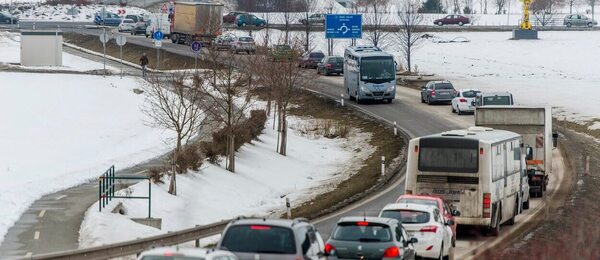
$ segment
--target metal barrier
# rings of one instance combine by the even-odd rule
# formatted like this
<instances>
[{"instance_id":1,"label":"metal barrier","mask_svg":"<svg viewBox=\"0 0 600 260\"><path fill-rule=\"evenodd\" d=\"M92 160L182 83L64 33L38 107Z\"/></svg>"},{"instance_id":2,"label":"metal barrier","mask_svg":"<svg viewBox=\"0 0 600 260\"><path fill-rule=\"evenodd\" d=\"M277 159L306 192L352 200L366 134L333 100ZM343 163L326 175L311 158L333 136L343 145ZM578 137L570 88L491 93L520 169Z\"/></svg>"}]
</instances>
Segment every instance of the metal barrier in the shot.
<instances>
[{"instance_id":1,"label":"metal barrier","mask_svg":"<svg viewBox=\"0 0 600 260\"><path fill-rule=\"evenodd\" d=\"M135 199L148 199L148 218L151 218L151 182L149 177L133 176L115 176L115 168L113 164L105 173L103 173L99 179L99 191L98 195L99 204L98 202L99 212L101 212L103 208L105 208L112 199L112 198ZM115 196L115 180L148 180L148 196Z\"/></svg>"}]
</instances>

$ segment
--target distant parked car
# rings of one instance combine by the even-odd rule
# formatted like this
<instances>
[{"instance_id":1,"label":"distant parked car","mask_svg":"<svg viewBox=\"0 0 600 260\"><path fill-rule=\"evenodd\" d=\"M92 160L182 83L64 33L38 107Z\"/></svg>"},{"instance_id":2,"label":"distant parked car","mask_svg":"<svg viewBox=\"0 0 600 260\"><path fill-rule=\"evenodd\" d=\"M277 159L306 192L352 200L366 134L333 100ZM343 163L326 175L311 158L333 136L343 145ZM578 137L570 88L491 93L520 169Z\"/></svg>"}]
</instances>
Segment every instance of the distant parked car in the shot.
<instances>
[{"instance_id":1,"label":"distant parked car","mask_svg":"<svg viewBox=\"0 0 600 260\"><path fill-rule=\"evenodd\" d=\"M380 213L379 217L389 218L393 218L401 223L411 237L413 236L419 240L414 246L417 257L422 257L438 259L448 259L450 254L450 248L453 247L452 242L452 231L449 225L455 225L454 221L451 220L445 221L437 207L433 206L417 204L396 203L386 205Z\"/></svg>"},{"instance_id":2,"label":"distant parked car","mask_svg":"<svg viewBox=\"0 0 600 260\"><path fill-rule=\"evenodd\" d=\"M129 32L133 30L135 28L136 24L132 19L123 19L120 24L119 23L118 30L119 32L123 32L127 31Z\"/></svg>"},{"instance_id":3,"label":"distant parked car","mask_svg":"<svg viewBox=\"0 0 600 260\"><path fill-rule=\"evenodd\" d=\"M465 24L469 24L470 23L470 19L464 16L460 15L447 15L446 17L439 19L434 20L434 24L441 26L445 25L454 24L461 26Z\"/></svg>"},{"instance_id":4,"label":"distant parked car","mask_svg":"<svg viewBox=\"0 0 600 260\"><path fill-rule=\"evenodd\" d=\"M293 57L293 50L292 50L290 45L276 45L269 49L269 55L272 61L274 61L291 60Z\"/></svg>"},{"instance_id":5,"label":"distant parked car","mask_svg":"<svg viewBox=\"0 0 600 260\"><path fill-rule=\"evenodd\" d=\"M214 39L213 41L213 45L212 46L217 50L231 50L232 43L237 39L237 36L236 36L232 34L222 34Z\"/></svg>"},{"instance_id":6,"label":"distant parked car","mask_svg":"<svg viewBox=\"0 0 600 260\"><path fill-rule=\"evenodd\" d=\"M317 13L315 14L313 14L308 17L308 21L305 17L299 20L300 23L305 25L310 24L324 24L325 22L325 14Z\"/></svg>"},{"instance_id":7,"label":"distant parked car","mask_svg":"<svg viewBox=\"0 0 600 260\"><path fill-rule=\"evenodd\" d=\"M458 90L457 95L453 98L451 102L452 112L460 115L464 113L471 113L475 112L475 106L473 106L473 102L476 98L477 94L481 93L481 91L474 89L466 89L462 90Z\"/></svg>"},{"instance_id":8,"label":"distant parked car","mask_svg":"<svg viewBox=\"0 0 600 260\"><path fill-rule=\"evenodd\" d=\"M146 33L147 26L149 25L149 22L146 22L140 21L136 23L134 27L131 31L131 35L139 35L137 34L145 35Z\"/></svg>"},{"instance_id":9,"label":"distant parked car","mask_svg":"<svg viewBox=\"0 0 600 260\"><path fill-rule=\"evenodd\" d=\"M421 88L421 102L426 103L430 105L436 103L444 102L446 103L451 102L456 92L452 84L448 81L431 81Z\"/></svg>"},{"instance_id":10,"label":"distant parked car","mask_svg":"<svg viewBox=\"0 0 600 260\"><path fill-rule=\"evenodd\" d=\"M264 219L238 219L229 223L223 232L220 240L217 245L217 249L225 249L233 253L241 260L270 259L292 260L299 259L309 259L313 260L326 259L324 255L324 245L323 240L313 225L309 223L306 219L300 218L292 220L284 219Z\"/></svg>"},{"instance_id":11,"label":"distant parked car","mask_svg":"<svg viewBox=\"0 0 600 260\"><path fill-rule=\"evenodd\" d=\"M239 53L240 52L245 52L248 54L254 54L256 51L256 47L255 42L253 38L249 36L241 36L234 40L231 44L231 52L235 54Z\"/></svg>"},{"instance_id":12,"label":"distant parked car","mask_svg":"<svg viewBox=\"0 0 600 260\"><path fill-rule=\"evenodd\" d=\"M478 93L473 104L477 107L492 105L514 105L514 101L513 96L510 92L503 91L505 92L488 92Z\"/></svg>"},{"instance_id":13,"label":"distant parked car","mask_svg":"<svg viewBox=\"0 0 600 260\"><path fill-rule=\"evenodd\" d=\"M594 20L584 15L578 14L573 14L571 15L567 15L564 19L564 25L568 27L577 26L586 26L590 28L598 24L597 21Z\"/></svg>"},{"instance_id":14,"label":"distant parked car","mask_svg":"<svg viewBox=\"0 0 600 260\"><path fill-rule=\"evenodd\" d=\"M239 27L248 26L258 26L256 27L264 26L268 23L263 19L256 16L252 14L241 14L237 16L235 20L235 24Z\"/></svg>"},{"instance_id":15,"label":"distant parked car","mask_svg":"<svg viewBox=\"0 0 600 260\"><path fill-rule=\"evenodd\" d=\"M117 26L121 23L122 20L123 19L116 14L106 12L103 18L101 11L95 14L94 23L98 25Z\"/></svg>"},{"instance_id":16,"label":"distant parked car","mask_svg":"<svg viewBox=\"0 0 600 260\"><path fill-rule=\"evenodd\" d=\"M421 243L417 239L413 237L404 229L404 225L395 218L363 217L344 217L339 220L334 229L330 238L325 245L325 252L329 260L342 259L415 259L415 244Z\"/></svg>"},{"instance_id":17,"label":"distant parked car","mask_svg":"<svg viewBox=\"0 0 600 260\"><path fill-rule=\"evenodd\" d=\"M235 11L227 14L221 19L223 19L223 23L234 23L237 16L240 15L244 14L248 14L247 12L243 12Z\"/></svg>"},{"instance_id":18,"label":"distant parked car","mask_svg":"<svg viewBox=\"0 0 600 260\"><path fill-rule=\"evenodd\" d=\"M157 248L146 251L141 253L137 259L140 260L240 260L233 253L221 250L202 249L190 248L168 247L161 248Z\"/></svg>"},{"instance_id":19,"label":"distant parked car","mask_svg":"<svg viewBox=\"0 0 600 260\"><path fill-rule=\"evenodd\" d=\"M315 51L313 52L309 52L304 54L300 59L298 66L305 68L317 68L317 64L325 57L324 53L320 51Z\"/></svg>"},{"instance_id":20,"label":"distant parked car","mask_svg":"<svg viewBox=\"0 0 600 260\"><path fill-rule=\"evenodd\" d=\"M18 22L18 18L14 16L7 12L2 11L1 13L0 11L0 24L4 23L5 24L17 24Z\"/></svg>"},{"instance_id":21,"label":"distant parked car","mask_svg":"<svg viewBox=\"0 0 600 260\"><path fill-rule=\"evenodd\" d=\"M130 19L137 23L143 21L143 17L139 15L127 15L126 14L125 19Z\"/></svg>"},{"instance_id":22,"label":"distant parked car","mask_svg":"<svg viewBox=\"0 0 600 260\"><path fill-rule=\"evenodd\" d=\"M342 74L344 72L343 65L343 57L337 56L328 56L324 58L317 64L317 73L319 74L323 74L327 76L334 73L338 75Z\"/></svg>"},{"instance_id":23,"label":"distant parked car","mask_svg":"<svg viewBox=\"0 0 600 260\"><path fill-rule=\"evenodd\" d=\"M456 238L456 231L457 225L455 222L455 217L460 216L460 212L452 207L449 202L445 199L441 197L432 195L414 195L406 194L400 196L396 201L396 203L405 204L413 204L428 205L436 207L440 212L442 216L446 222L452 220L453 224L449 225L452 231L452 246L455 246Z\"/></svg>"}]
</instances>

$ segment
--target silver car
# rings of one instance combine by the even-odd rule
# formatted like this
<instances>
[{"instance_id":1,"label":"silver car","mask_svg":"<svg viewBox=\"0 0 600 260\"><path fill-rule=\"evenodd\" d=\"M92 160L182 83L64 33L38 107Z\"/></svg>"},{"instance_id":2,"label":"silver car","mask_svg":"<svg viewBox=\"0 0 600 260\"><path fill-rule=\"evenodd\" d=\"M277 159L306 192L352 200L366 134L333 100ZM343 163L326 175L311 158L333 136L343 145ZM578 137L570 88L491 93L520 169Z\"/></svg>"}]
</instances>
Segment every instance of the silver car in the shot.
<instances>
[{"instance_id":1,"label":"silver car","mask_svg":"<svg viewBox=\"0 0 600 260\"><path fill-rule=\"evenodd\" d=\"M413 244L418 242L416 238L409 236L401 223L396 219L390 218L368 217L345 217L340 219L334 229L330 238L325 246L325 252L329 260L342 259L415 259L415 250Z\"/></svg>"},{"instance_id":2,"label":"silver car","mask_svg":"<svg viewBox=\"0 0 600 260\"><path fill-rule=\"evenodd\" d=\"M436 103L450 103L454 97L456 93L453 85L448 81L429 81L426 85L421 88L421 102L426 103L430 105Z\"/></svg>"},{"instance_id":3,"label":"silver car","mask_svg":"<svg viewBox=\"0 0 600 260\"><path fill-rule=\"evenodd\" d=\"M291 220L283 219L247 219L241 218L230 222L225 229L216 247L220 249L229 251L233 253L242 260L286 260L307 259L316 260L327 259L324 255L324 245L323 240L313 225L303 218Z\"/></svg>"},{"instance_id":4,"label":"silver car","mask_svg":"<svg viewBox=\"0 0 600 260\"><path fill-rule=\"evenodd\" d=\"M181 259L190 260L239 260L235 255L230 252L219 250L206 249L190 248L168 247L164 247L162 248L156 248L143 252L138 256L137 260L183 260Z\"/></svg>"},{"instance_id":5,"label":"silver car","mask_svg":"<svg viewBox=\"0 0 600 260\"><path fill-rule=\"evenodd\" d=\"M249 36L241 36L234 40L231 44L231 52L236 54L241 52L245 52L248 54L255 54L256 50L256 47L255 42L253 38Z\"/></svg>"},{"instance_id":6,"label":"silver car","mask_svg":"<svg viewBox=\"0 0 600 260\"><path fill-rule=\"evenodd\" d=\"M577 26L586 26L590 28L597 25L597 21L594 20L584 15L578 14L573 14L571 15L567 15L564 19L564 25L568 27Z\"/></svg>"}]
</instances>

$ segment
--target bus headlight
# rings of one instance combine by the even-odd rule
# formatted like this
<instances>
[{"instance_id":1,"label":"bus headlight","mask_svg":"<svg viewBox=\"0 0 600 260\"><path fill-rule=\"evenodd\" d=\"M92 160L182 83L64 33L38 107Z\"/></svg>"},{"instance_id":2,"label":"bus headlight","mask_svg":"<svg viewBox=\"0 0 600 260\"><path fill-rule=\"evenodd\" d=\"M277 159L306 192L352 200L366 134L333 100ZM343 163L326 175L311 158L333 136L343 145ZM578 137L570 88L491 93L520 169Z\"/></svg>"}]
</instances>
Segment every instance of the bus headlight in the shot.
<instances>
[{"instance_id":1,"label":"bus headlight","mask_svg":"<svg viewBox=\"0 0 600 260\"><path fill-rule=\"evenodd\" d=\"M361 92L367 93L371 93L371 91L365 86L361 86L360 88Z\"/></svg>"},{"instance_id":2,"label":"bus headlight","mask_svg":"<svg viewBox=\"0 0 600 260\"><path fill-rule=\"evenodd\" d=\"M387 88L387 92L391 92L395 91L395 86L390 86Z\"/></svg>"}]
</instances>

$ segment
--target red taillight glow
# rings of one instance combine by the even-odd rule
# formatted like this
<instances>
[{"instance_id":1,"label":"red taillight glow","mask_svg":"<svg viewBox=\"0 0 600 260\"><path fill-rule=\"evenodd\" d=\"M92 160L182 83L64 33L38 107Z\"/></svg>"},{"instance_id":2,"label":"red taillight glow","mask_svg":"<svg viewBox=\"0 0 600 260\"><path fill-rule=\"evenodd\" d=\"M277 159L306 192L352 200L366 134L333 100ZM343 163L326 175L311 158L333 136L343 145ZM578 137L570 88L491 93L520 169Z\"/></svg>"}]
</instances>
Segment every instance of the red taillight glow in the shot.
<instances>
[{"instance_id":1,"label":"red taillight glow","mask_svg":"<svg viewBox=\"0 0 600 260\"><path fill-rule=\"evenodd\" d=\"M333 64L327 64L326 67L330 69L333 67Z\"/></svg>"},{"instance_id":2,"label":"red taillight glow","mask_svg":"<svg viewBox=\"0 0 600 260\"><path fill-rule=\"evenodd\" d=\"M249 229L254 230L269 230L272 228L268 226L266 226L253 225L249 227L251 228Z\"/></svg>"},{"instance_id":3,"label":"red taillight glow","mask_svg":"<svg viewBox=\"0 0 600 260\"><path fill-rule=\"evenodd\" d=\"M458 100L462 103L466 103L468 101L466 99L462 98Z\"/></svg>"},{"instance_id":4,"label":"red taillight glow","mask_svg":"<svg viewBox=\"0 0 600 260\"><path fill-rule=\"evenodd\" d=\"M421 227L420 232L429 232L436 233L437 231L437 226L427 226L422 228Z\"/></svg>"},{"instance_id":5,"label":"red taillight glow","mask_svg":"<svg viewBox=\"0 0 600 260\"><path fill-rule=\"evenodd\" d=\"M368 226L369 224L369 222L363 221L355 223L359 226Z\"/></svg>"},{"instance_id":6,"label":"red taillight glow","mask_svg":"<svg viewBox=\"0 0 600 260\"><path fill-rule=\"evenodd\" d=\"M172 256L175 255L171 252L166 252L165 251L164 256Z\"/></svg>"},{"instance_id":7,"label":"red taillight glow","mask_svg":"<svg viewBox=\"0 0 600 260\"><path fill-rule=\"evenodd\" d=\"M426 251L430 251L433 247L433 245L431 245L427 247L426 250Z\"/></svg>"},{"instance_id":8,"label":"red taillight glow","mask_svg":"<svg viewBox=\"0 0 600 260\"><path fill-rule=\"evenodd\" d=\"M482 148L481 147L479 151L481 156L482 155L484 154L484 149Z\"/></svg>"},{"instance_id":9,"label":"red taillight glow","mask_svg":"<svg viewBox=\"0 0 600 260\"><path fill-rule=\"evenodd\" d=\"M400 252L399 248L394 246L395 247L390 247L385 250L384 255L383 257L386 258L394 257L398 257L400 256Z\"/></svg>"},{"instance_id":10,"label":"red taillight glow","mask_svg":"<svg viewBox=\"0 0 600 260\"><path fill-rule=\"evenodd\" d=\"M328 243L326 245L325 243L324 252L325 250L325 255L330 256L328 255L333 255L335 250L335 247Z\"/></svg>"},{"instance_id":11,"label":"red taillight glow","mask_svg":"<svg viewBox=\"0 0 600 260\"><path fill-rule=\"evenodd\" d=\"M414 147L414 152L417 153L419 152L419 147L420 146L416 145Z\"/></svg>"},{"instance_id":12,"label":"red taillight glow","mask_svg":"<svg viewBox=\"0 0 600 260\"><path fill-rule=\"evenodd\" d=\"M491 216L491 194L489 193L484 193L483 196L483 217L487 218Z\"/></svg>"},{"instance_id":13,"label":"red taillight glow","mask_svg":"<svg viewBox=\"0 0 600 260\"><path fill-rule=\"evenodd\" d=\"M432 90L431 92L431 96L435 96L436 94L435 90Z\"/></svg>"}]
</instances>

